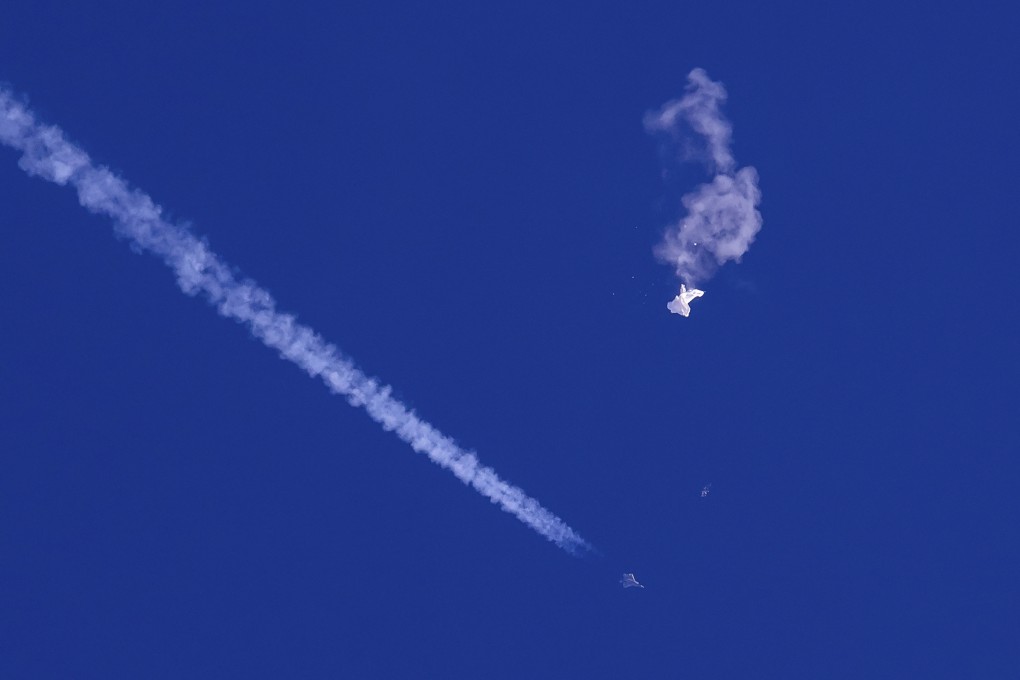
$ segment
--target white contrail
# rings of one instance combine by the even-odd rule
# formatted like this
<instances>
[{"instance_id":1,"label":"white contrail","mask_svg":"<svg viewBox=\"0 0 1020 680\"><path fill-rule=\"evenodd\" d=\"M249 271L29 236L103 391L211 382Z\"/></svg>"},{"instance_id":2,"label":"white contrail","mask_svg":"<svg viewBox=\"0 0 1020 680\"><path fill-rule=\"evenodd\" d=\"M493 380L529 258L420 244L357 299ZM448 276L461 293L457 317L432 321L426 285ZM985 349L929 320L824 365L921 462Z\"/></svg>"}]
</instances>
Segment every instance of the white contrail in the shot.
<instances>
[{"instance_id":1,"label":"white contrail","mask_svg":"<svg viewBox=\"0 0 1020 680\"><path fill-rule=\"evenodd\" d=\"M592 548L568 525L518 488L502 480L492 469L481 465L474 454L465 450L412 412L409 408L391 396L391 389L363 373L333 345L328 343L307 326L297 323L294 316L279 312L271 295L250 280L240 280L205 243L181 226L166 221L151 197L130 186L105 167L94 165L86 153L66 139L60 128L39 124L30 110L16 99L11 92L0 87L0 142L23 153L18 165L30 174L62 185L69 184L77 190L81 204L90 211L112 217L118 232L130 239L135 246L159 256L175 273L181 289L190 295L202 294L221 314L247 325L257 338L314 377L320 377L331 392L345 396L351 405L364 407L371 418L437 464L450 470L456 477L566 551L581 555Z\"/></svg>"},{"instance_id":2,"label":"white contrail","mask_svg":"<svg viewBox=\"0 0 1020 680\"><path fill-rule=\"evenodd\" d=\"M723 84L711 80L703 69L694 69L688 76L687 92L683 98L668 102L659 111L647 113L643 122L650 133L663 133L684 144L687 156L700 157L715 175L710 183L703 184L681 199L687 214L667 229L663 240L656 248L655 253L659 259L674 266L678 275L687 286L692 288L712 275L717 267L731 260L738 261L746 253L762 225L762 216L756 208L761 199L756 170L750 166L734 171L736 164L730 150L732 128L721 112L720 105L727 98ZM689 130L704 138L707 150L700 150L690 146Z\"/></svg>"}]
</instances>

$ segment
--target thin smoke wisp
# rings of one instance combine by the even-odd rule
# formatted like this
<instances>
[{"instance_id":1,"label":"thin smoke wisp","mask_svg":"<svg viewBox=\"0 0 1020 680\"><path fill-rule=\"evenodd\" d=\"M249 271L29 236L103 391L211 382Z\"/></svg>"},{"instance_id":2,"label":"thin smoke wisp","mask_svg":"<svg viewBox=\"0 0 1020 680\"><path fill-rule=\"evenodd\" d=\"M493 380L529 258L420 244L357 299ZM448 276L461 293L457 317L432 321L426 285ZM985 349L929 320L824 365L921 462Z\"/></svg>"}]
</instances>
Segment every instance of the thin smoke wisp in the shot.
<instances>
[{"instance_id":1,"label":"thin smoke wisp","mask_svg":"<svg viewBox=\"0 0 1020 680\"><path fill-rule=\"evenodd\" d=\"M697 68L690 72L685 95L681 99L668 102L657 111L646 114L643 124L648 132L663 137L669 148L681 147L683 160L701 160L713 175L712 181L700 185L681 199L685 214L666 230L663 240L655 249L656 258L675 267L677 275L690 289L711 277L718 267L730 261L740 261L762 226L762 217L757 207L761 199L756 169L749 166L738 169L730 148L733 128L720 109L727 96L723 84L711 80L703 69Z\"/></svg>"},{"instance_id":2,"label":"thin smoke wisp","mask_svg":"<svg viewBox=\"0 0 1020 680\"><path fill-rule=\"evenodd\" d=\"M363 408L373 420L500 507L561 548L573 554L584 554L592 548L566 523L516 487L501 479L492 468L481 465L473 452L467 452L392 396L391 389L362 372L341 352L291 315L278 311L272 295L249 279L242 279L209 248L208 244L184 227L165 220L161 210L148 195L132 187L108 169L94 163L82 149L68 141L60 128L39 123L33 113L8 90L0 87L0 143L21 152L19 166L30 175L76 189L81 204L89 211L112 218L117 232L128 238L135 247L159 257L174 271L180 288L189 295L204 297L222 315L247 326L255 337L312 376L321 379L332 393L344 396L351 405Z\"/></svg>"}]
</instances>

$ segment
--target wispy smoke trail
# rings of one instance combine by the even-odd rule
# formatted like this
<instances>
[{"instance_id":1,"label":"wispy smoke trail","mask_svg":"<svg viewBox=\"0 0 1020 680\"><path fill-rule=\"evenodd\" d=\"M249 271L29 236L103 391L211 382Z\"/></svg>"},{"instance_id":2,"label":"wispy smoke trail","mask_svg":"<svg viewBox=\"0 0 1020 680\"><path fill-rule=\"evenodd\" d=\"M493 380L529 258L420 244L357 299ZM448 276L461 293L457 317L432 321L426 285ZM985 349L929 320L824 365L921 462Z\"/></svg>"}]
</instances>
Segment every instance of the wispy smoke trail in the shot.
<instances>
[{"instance_id":1,"label":"wispy smoke trail","mask_svg":"<svg viewBox=\"0 0 1020 680\"><path fill-rule=\"evenodd\" d=\"M60 128L39 124L32 113L8 91L0 87L0 142L23 153L18 165L28 173L61 185L69 184L77 190L81 204L90 211L112 217L117 231L130 239L135 246L159 256L175 273L181 289L190 295L201 294L224 315L248 326L257 338L314 377L321 378L331 392L345 396L350 404L365 408L371 418L437 464L451 471L456 477L566 551L580 555L591 548L574 530L520 489L500 479L492 469L481 465L474 454L464 450L391 396L390 388L367 376L333 346L288 314L279 312L271 295L250 280L239 280L224 262L184 227L167 222L151 198L101 166L95 165L84 151L67 140Z\"/></svg>"},{"instance_id":2,"label":"wispy smoke trail","mask_svg":"<svg viewBox=\"0 0 1020 680\"><path fill-rule=\"evenodd\" d=\"M674 266L680 279L691 288L710 277L720 265L732 260L737 262L746 253L762 225L762 216L756 208L761 199L757 172L750 166L734 171L736 164L730 150L732 128L721 112L721 104L726 100L726 92L722 84L711 80L703 69L697 68L688 75L687 92L683 98L668 102L659 111L646 114L644 121L646 131L668 135L672 141L684 144L686 157L701 158L715 175L711 182L701 185L681 199L687 214L666 230L664 238L654 251L659 259ZM700 136L707 148L691 147L690 131Z\"/></svg>"}]
</instances>

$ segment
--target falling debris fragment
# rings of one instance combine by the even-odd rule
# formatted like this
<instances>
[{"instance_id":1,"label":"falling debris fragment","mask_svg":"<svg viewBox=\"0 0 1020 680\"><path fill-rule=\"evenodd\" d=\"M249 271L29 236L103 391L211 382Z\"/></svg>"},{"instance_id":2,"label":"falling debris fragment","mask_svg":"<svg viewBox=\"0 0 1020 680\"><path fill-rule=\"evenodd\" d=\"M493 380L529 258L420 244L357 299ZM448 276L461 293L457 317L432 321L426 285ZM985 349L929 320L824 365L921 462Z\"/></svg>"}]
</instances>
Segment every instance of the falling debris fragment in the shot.
<instances>
[{"instance_id":1,"label":"falling debris fragment","mask_svg":"<svg viewBox=\"0 0 1020 680\"><path fill-rule=\"evenodd\" d=\"M709 495L711 488L711 484L709 483L703 487L700 493L700 497L703 498L707 497Z\"/></svg>"},{"instance_id":2,"label":"falling debris fragment","mask_svg":"<svg viewBox=\"0 0 1020 680\"><path fill-rule=\"evenodd\" d=\"M638 582L637 582L633 573L624 573L621 579L621 583L624 588L628 588L635 587L644 588L644 586Z\"/></svg>"},{"instance_id":3,"label":"falling debris fragment","mask_svg":"<svg viewBox=\"0 0 1020 680\"><path fill-rule=\"evenodd\" d=\"M688 291L685 285L681 284L680 291L673 301L667 304L667 308L673 313L686 317L690 315L690 308L689 303L694 299L704 295L704 291L696 289Z\"/></svg>"}]
</instances>

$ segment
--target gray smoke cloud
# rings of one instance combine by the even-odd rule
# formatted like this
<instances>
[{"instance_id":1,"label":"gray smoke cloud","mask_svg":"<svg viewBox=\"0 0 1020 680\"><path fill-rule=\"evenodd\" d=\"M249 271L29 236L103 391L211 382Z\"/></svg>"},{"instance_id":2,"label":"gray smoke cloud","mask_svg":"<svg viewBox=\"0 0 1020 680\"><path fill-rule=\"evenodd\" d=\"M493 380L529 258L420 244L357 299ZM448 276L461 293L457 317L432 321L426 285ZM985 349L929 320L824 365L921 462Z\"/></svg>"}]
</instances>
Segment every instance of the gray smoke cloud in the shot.
<instances>
[{"instance_id":1,"label":"gray smoke cloud","mask_svg":"<svg viewBox=\"0 0 1020 680\"><path fill-rule=\"evenodd\" d=\"M697 68L690 72L685 95L681 99L668 102L657 111L646 114L644 122L647 132L665 136L670 149L683 144L683 160L700 157L714 177L710 182L701 185L681 199L685 214L666 230L663 240L655 249L656 258L674 266L678 277L691 289L711 277L717 268L729 261L739 261L749 248L763 222L757 207L761 199L756 170L750 166L735 170L736 162L730 150L732 127L720 110L727 96L723 84L711 80L703 69ZM698 140L704 143L704 151L699 152ZM700 139L690 140L692 132Z\"/></svg>"},{"instance_id":2,"label":"gray smoke cloud","mask_svg":"<svg viewBox=\"0 0 1020 680\"><path fill-rule=\"evenodd\" d=\"M33 113L6 89L0 88L0 143L22 152L18 165L31 175L76 188L81 205L93 213L106 215L114 221L115 229L139 249L157 255L175 272L179 286L186 294L203 296L222 315L245 325L256 338L313 377L321 379L332 393L344 396L351 405L364 408L373 420L469 486L561 548L573 554L585 554L592 547L566 523L516 487L501 479L492 468L482 466L473 452L466 451L391 395L391 388L366 375L337 349L308 327L297 322L294 316L278 311L272 295L249 279L241 280L205 243L184 227L168 222L152 199L106 169L93 163L84 151L67 140L59 128L38 123Z\"/></svg>"}]
</instances>

